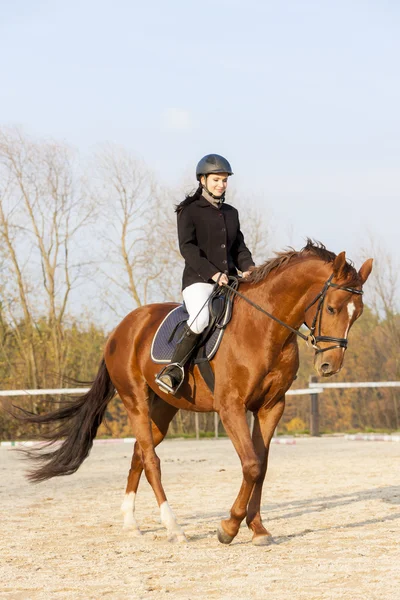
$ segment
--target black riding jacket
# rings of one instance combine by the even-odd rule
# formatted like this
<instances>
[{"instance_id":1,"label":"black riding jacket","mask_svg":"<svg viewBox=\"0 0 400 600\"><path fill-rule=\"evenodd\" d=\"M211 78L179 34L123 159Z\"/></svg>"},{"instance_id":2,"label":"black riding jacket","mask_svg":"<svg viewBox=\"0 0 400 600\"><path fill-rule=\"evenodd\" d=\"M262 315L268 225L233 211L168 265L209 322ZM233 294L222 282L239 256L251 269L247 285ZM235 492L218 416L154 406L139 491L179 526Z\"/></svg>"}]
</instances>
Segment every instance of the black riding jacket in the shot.
<instances>
[{"instance_id":1,"label":"black riding jacket","mask_svg":"<svg viewBox=\"0 0 400 600\"><path fill-rule=\"evenodd\" d=\"M213 283L212 276L219 272L229 275L237 275L237 269L244 272L254 265L251 253L245 244L243 235L240 229L238 212L234 207L224 203L218 209L202 196L182 209L177 215L178 233L180 251L185 261L182 283L182 290L194 283L202 282Z\"/></svg>"}]
</instances>

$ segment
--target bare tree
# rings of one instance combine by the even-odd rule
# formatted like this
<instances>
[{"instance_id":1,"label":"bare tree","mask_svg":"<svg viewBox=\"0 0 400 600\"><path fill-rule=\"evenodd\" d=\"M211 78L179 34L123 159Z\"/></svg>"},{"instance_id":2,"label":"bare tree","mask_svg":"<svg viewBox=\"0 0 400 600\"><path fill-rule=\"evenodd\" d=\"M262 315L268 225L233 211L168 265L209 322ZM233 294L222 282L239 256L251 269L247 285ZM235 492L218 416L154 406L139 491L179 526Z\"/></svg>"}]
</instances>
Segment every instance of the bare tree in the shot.
<instances>
[{"instance_id":1,"label":"bare tree","mask_svg":"<svg viewBox=\"0 0 400 600\"><path fill-rule=\"evenodd\" d=\"M363 256L374 256L374 267L368 285L368 296L371 305L376 315L383 319L388 333L400 351L400 325L398 316L400 301L399 276L399 264L397 264L392 255L386 250L382 244L370 236L368 249L361 252Z\"/></svg>"},{"instance_id":2,"label":"bare tree","mask_svg":"<svg viewBox=\"0 0 400 600\"><path fill-rule=\"evenodd\" d=\"M258 264L260 264L267 259L272 249L272 235L268 220L268 215L258 207L259 203L256 198L246 198L246 196L241 195L239 200L236 201L236 192L232 200L235 206L239 209L241 228L245 238L246 243L252 253L254 261Z\"/></svg>"},{"instance_id":3,"label":"bare tree","mask_svg":"<svg viewBox=\"0 0 400 600\"><path fill-rule=\"evenodd\" d=\"M108 284L104 291L106 305L120 316L145 303L163 298L162 286L159 282L167 265L169 225L163 226L165 211L166 194L156 183L153 176L144 163L130 154L124 149L108 145L97 154L93 170L92 194L100 203L103 216L103 236L104 244L101 250L105 257L103 271Z\"/></svg>"},{"instance_id":4,"label":"bare tree","mask_svg":"<svg viewBox=\"0 0 400 600\"><path fill-rule=\"evenodd\" d=\"M399 306L400 302L399 289L399 266L389 252L384 248L383 244L379 242L370 235L368 249L363 251L363 255L374 256L374 266L368 286L368 296L372 308L379 321L382 341L376 361L386 367L383 377L387 379L400 379L400 323ZM385 395L390 396L393 408L394 418L397 430L400 426L400 408L396 390L391 389L386 391ZM382 403L377 403L378 411L382 408Z\"/></svg>"},{"instance_id":5,"label":"bare tree","mask_svg":"<svg viewBox=\"0 0 400 600\"><path fill-rule=\"evenodd\" d=\"M53 368L62 378L68 348L63 337L63 328L72 289L79 279L83 265L73 246L78 233L88 221L93 211L76 191L74 181L76 176L72 153L67 147L52 142L34 141L25 136L18 129L4 130L0 131L0 236L4 265L3 272L8 281L2 280L3 286L2 305L3 317L8 323L26 370L27 385L34 387L43 384L43 374L39 378L38 369L39 357L46 345L46 353L51 348Z\"/></svg>"}]
</instances>

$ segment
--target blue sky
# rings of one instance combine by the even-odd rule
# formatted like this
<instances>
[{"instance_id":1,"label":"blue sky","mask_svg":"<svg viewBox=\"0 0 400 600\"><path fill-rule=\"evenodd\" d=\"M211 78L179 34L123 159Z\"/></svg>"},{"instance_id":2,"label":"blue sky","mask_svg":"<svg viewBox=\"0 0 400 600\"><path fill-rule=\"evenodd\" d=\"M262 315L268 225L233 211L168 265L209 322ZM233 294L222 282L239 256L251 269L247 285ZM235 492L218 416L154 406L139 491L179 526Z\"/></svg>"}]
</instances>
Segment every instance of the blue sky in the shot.
<instances>
[{"instance_id":1,"label":"blue sky","mask_svg":"<svg viewBox=\"0 0 400 600\"><path fill-rule=\"evenodd\" d=\"M400 211L400 151L399 4L393 0L328 1L183 0L135 2L125 0L13 1L0 0L0 125L20 124L30 133L62 139L79 148L84 157L99 143L109 141L124 145L146 160L164 182L176 185L186 177L201 156L211 151L226 155L234 166L236 187L272 218L277 248L289 242L300 248L306 235L322 240L330 249L337 252L345 248L354 259L371 234L399 260L398 234Z\"/></svg>"}]
</instances>

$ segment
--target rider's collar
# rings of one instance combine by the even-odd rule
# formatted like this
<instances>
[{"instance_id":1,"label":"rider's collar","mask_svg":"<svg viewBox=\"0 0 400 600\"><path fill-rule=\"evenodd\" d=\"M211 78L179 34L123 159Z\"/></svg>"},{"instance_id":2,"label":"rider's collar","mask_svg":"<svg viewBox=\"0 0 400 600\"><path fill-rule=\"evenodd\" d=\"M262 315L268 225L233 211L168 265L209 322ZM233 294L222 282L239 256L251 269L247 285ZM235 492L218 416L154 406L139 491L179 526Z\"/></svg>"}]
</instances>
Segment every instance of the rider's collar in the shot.
<instances>
[{"instance_id":1,"label":"rider's collar","mask_svg":"<svg viewBox=\"0 0 400 600\"><path fill-rule=\"evenodd\" d=\"M202 196L216 208L220 208L223 202L223 199L214 198L204 186L203 187L202 192Z\"/></svg>"}]
</instances>

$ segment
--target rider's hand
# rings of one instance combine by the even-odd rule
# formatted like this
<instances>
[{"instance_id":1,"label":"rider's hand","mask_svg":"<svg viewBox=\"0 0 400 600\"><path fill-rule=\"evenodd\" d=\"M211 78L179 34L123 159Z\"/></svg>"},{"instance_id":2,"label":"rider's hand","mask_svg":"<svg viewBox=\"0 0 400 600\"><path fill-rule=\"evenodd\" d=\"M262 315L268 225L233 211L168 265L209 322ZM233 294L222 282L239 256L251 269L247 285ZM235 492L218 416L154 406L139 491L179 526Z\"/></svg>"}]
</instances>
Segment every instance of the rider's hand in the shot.
<instances>
[{"instance_id":1,"label":"rider's hand","mask_svg":"<svg viewBox=\"0 0 400 600\"><path fill-rule=\"evenodd\" d=\"M216 282L218 281L218 283L221 287L224 283L226 286L229 282L227 275L223 273L219 272L212 277L212 280Z\"/></svg>"},{"instance_id":2,"label":"rider's hand","mask_svg":"<svg viewBox=\"0 0 400 600\"><path fill-rule=\"evenodd\" d=\"M250 276L255 267L250 267L250 269L244 272L242 272L242 278L246 279L246 278Z\"/></svg>"}]
</instances>

